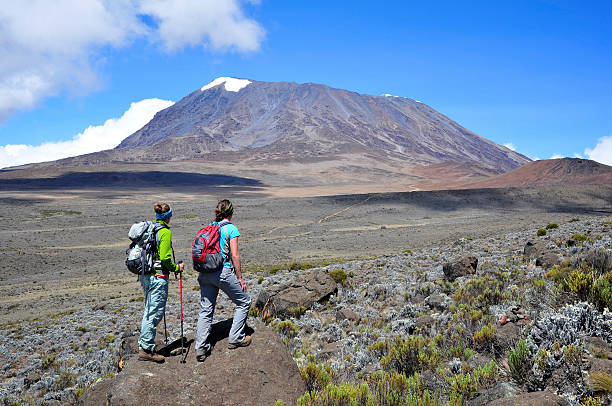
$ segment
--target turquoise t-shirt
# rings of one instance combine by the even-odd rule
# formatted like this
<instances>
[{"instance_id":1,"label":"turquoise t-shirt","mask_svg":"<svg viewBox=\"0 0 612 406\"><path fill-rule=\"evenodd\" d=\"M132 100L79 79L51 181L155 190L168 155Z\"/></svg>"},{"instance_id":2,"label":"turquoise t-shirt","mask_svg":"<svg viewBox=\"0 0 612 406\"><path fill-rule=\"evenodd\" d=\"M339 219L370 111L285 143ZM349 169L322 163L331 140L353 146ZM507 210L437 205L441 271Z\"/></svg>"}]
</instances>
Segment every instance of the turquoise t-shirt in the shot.
<instances>
[{"instance_id":1,"label":"turquoise t-shirt","mask_svg":"<svg viewBox=\"0 0 612 406\"><path fill-rule=\"evenodd\" d=\"M224 267L228 268L232 268L230 260L230 245L229 241L233 238L241 236L238 229L234 224L228 223L220 227L220 249L224 259ZM218 224L221 222L213 222L213 224Z\"/></svg>"}]
</instances>

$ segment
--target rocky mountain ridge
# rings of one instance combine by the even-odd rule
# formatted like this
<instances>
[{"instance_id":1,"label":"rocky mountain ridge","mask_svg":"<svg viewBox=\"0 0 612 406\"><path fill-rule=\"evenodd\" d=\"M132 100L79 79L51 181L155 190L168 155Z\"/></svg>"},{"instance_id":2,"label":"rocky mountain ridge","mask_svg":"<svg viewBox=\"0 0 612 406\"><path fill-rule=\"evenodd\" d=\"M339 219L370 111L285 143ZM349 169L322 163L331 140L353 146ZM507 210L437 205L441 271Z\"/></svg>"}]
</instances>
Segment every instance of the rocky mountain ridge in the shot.
<instances>
[{"instance_id":1,"label":"rocky mountain ridge","mask_svg":"<svg viewBox=\"0 0 612 406\"><path fill-rule=\"evenodd\" d=\"M227 90L226 81L214 81L209 85L195 91L168 108L160 112L144 127L125 139L115 150L140 149L155 146L170 152L167 159L191 159L215 152L234 151L249 151L250 159L334 159L344 154L363 154L378 158L401 162L405 165L430 164L450 161L476 163L496 173L504 172L529 162L528 158L480 137L422 103L408 98L389 96L372 96L312 83L266 82L242 80L249 83L234 90Z\"/></svg>"}]
</instances>

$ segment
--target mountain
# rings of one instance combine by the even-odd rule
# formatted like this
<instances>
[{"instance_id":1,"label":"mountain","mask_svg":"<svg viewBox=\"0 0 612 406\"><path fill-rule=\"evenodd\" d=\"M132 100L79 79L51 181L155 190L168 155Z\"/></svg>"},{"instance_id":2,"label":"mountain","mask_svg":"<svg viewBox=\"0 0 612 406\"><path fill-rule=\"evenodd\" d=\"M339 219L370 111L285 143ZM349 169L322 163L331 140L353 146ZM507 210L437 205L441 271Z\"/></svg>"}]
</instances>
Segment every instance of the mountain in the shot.
<instances>
[{"instance_id":1,"label":"mountain","mask_svg":"<svg viewBox=\"0 0 612 406\"><path fill-rule=\"evenodd\" d=\"M605 165L591 160L575 158L562 158L560 159L541 160L528 163L514 170L492 177L461 185L462 187L481 188L515 187L532 186L572 185L595 184L612 184L612 166Z\"/></svg>"},{"instance_id":2,"label":"mountain","mask_svg":"<svg viewBox=\"0 0 612 406\"><path fill-rule=\"evenodd\" d=\"M246 153L235 155L251 160L296 160L306 162L314 160L336 160L343 156L359 156L396 163L403 166L440 164L446 162L470 164L495 174L514 169L530 160L526 157L494 143L471 132L423 103L407 98L391 96L371 96L313 83L262 82L243 79L219 78L157 114L147 125L128 137L117 147L115 151L131 151L131 159L137 160L152 156L163 160L194 159L213 153Z\"/></svg>"}]
</instances>

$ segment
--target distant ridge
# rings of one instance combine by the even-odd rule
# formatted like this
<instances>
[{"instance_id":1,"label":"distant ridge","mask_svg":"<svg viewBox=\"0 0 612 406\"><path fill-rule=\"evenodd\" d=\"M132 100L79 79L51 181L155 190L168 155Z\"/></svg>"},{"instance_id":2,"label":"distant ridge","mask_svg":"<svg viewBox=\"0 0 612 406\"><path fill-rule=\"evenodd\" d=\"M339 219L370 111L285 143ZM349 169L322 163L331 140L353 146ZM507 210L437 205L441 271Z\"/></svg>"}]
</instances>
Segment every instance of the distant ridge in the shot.
<instances>
[{"instance_id":1,"label":"distant ridge","mask_svg":"<svg viewBox=\"0 0 612 406\"><path fill-rule=\"evenodd\" d=\"M604 165L592 160L576 158L563 158L559 159L541 160L528 163L512 171L485 179L473 182L461 185L472 188L487 188L510 187L566 185L597 184L612 184L612 166Z\"/></svg>"}]
</instances>

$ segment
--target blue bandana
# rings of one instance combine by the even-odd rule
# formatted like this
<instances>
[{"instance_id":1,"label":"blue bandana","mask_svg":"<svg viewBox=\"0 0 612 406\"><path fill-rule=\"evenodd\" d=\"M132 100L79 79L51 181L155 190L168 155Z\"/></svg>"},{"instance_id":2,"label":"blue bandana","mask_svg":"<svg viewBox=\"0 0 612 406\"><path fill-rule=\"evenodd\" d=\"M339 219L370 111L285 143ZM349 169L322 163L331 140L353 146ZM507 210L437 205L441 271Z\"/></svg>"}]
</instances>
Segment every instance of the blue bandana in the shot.
<instances>
[{"instance_id":1,"label":"blue bandana","mask_svg":"<svg viewBox=\"0 0 612 406\"><path fill-rule=\"evenodd\" d=\"M159 220L166 220L172 216L172 209L170 209L170 210L164 213L156 213L156 219Z\"/></svg>"}]
</instances>

